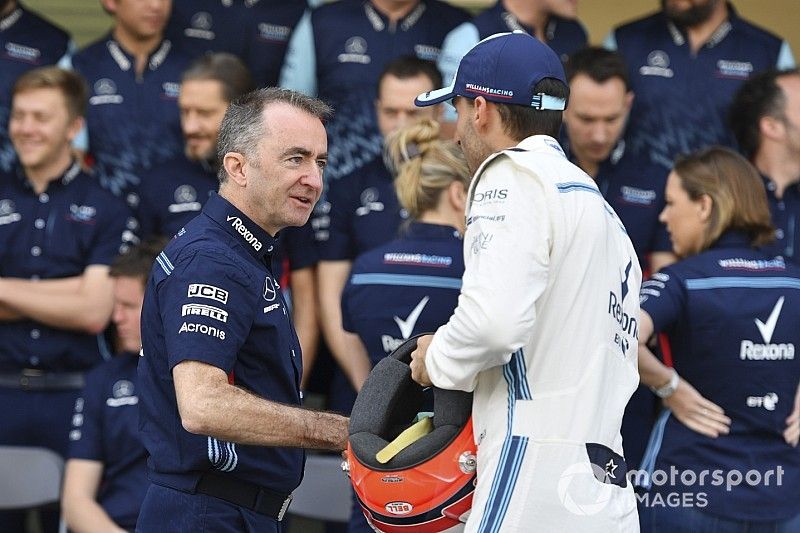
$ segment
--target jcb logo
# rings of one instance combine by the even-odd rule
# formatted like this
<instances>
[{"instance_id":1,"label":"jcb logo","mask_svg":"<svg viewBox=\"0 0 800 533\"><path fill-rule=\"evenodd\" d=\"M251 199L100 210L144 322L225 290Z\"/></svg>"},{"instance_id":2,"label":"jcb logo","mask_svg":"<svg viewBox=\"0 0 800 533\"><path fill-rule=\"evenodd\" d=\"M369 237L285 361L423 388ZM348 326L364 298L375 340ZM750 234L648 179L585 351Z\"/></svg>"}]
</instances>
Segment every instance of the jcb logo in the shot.
<instances>
[{"instance_id":1,"label":"jcb logo","mask_svg":"<svg viewBox=\"0 0 800 533\"><path fill-rule=\"evenodd\" d=\"M189 284L187 297L194 297L205 298L217 301L223 304L226 304L228 299L228 292L213 285L199 284Z\"/></svg>"}]
</instances>

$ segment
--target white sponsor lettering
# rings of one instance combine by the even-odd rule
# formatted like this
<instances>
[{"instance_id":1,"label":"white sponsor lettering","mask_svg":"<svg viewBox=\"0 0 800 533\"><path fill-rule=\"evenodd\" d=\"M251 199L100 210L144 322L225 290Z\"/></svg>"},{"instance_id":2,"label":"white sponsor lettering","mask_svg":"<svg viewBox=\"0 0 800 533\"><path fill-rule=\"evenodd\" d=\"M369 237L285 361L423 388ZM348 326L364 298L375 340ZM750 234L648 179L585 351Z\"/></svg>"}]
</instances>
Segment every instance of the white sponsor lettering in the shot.
<instances>
[{"instance_id":1,"label":"white sponsor lettering","mask_svg":"<svg viewBox=\"0 0 800 533\"><path fill-rule=\"evenodd\" d=\"M128 405L137 405L139 400L137 396L127 396L129 397L113 398L108 398L106 401L106 405L110 407L118 407Z\"/></svg>"},{"instance_id":2,"label":"white sponsor lettering","mask_svg":"<svg viewBox=\"0 0 800 533\"><path fill-rule=\"evenodd\" d=\"M213 306L202 304L186 304L182 306L182 316L195 315L206 316L224 323L227 322L228 312Z\"/></svg>"},{"instance_id":3,"label":"white sponsor lettering","mask_svg":"<svg viewBox=\"0 0 800 533\"><path fill-rule=\"evenodd\" d=\"M0 225L4 225L20 221L23 217L18 213L13 213L8 215L0 216Z\"/></svg>"},{"instance_id":4,"label":"white sponsor lettering","mask_svg":"<svg viewBox=\"0 0 800 533\"><path fill-rule=\"evenodd\" d=\"M409 513L413 510L413 505L408 502L395 501L397 502L390 502L385 505L386 511L394 515L405 515Z\"/></svg>"},{"instance_id":5,"label":"white sponsor lettering","mask_svg":"<svg viewBox=\"0 0 800 533\"><path fill-rule=\"evenodd\" d=\"M203 324L191 323L184 322L179 330L179 335L185 332L192 333L200 333L217 338L221 340L225 340L225 331L221 330L221 329Z\"/></svg>"},{"instance_id":6,"label":"white sponsor lettering","mask_svg":"<svg viewBox=\"0 0 800 533\"><path fill-rule=\"evenodd\" d=\"M775 392L771 392L762 397L760 396L751 396L747 398L746 402L748 407L755 408L762 407L769 411L774 411L779 400L778 396Z\"/></svg>"},{"instance_id":7,"label":"white sponsor lettering","mask_svg":"<svg viewBox=\"0 0 800 533\"><path fill-rule=\"evenodd\" d=\"M273 304L264 308L263 311L265 314L270 312L280 307L280 304L276 303L277 304Z\"/></svg>"},{"instance_id":8,"label":"white sponsor lettering","mask_svg":"<svg viewBox=\"0 0 800 533\"><path fill-rule=\"evenodd\" d=\"M219 302L226 305L228 298L228 292L213 285L201 284L189 284L187 297L195 297L211 299Z\"/></svg>"},{"instance_id":9,"label":"white sponsor lettering","mask_svg":"<svg viewBox=\"0 0 800 533\"><path fill-rule=\"evenodd\" d=\"M755 343L749 340L742 340L740 348L740 360L794 360L795 354L795 348L793 343L783 343L779 344L769 343Z\"/></svg>"},{"instance_id":10,"label":"white sponsor lettering","mask_svg":"<svg viewBox=\"0 0 800 533\"><path fill-rule=\"evenodd\" d=\"M261 251L262 244L244 224L238 216L228 216L226 220L231 223L231 227L235 229L244 239L249 244L257 251Z\"/></svg>"},{"instance_id":11,"label":"white sponsor lettering","mask_svg":"<svg viewBox=\"0 0 800 533\"><path fill-rule=\"evenodd\" d=\"M393 337L389 335L382 335L381 340L383 348L387 354L390 353L400 346L400 345L408 339L398 339Z\"/></svg>"}]
</instances>

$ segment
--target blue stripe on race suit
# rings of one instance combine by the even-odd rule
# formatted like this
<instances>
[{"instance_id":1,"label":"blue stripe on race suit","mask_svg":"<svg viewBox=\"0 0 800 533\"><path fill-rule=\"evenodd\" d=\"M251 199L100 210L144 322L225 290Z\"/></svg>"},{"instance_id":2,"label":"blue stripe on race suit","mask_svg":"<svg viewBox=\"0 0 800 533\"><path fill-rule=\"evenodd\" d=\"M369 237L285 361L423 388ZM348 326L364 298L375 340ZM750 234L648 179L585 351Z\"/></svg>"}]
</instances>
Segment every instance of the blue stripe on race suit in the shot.
<instances>
[{"instance_id":1,"label":"blue stripe on race suit","mask_svg":"<svg viewBox=\"0 0 800 533\"><path fill-rule=\"evenodd\" d=\"M503 374L507 383L508 397L507 431L497 469L494 476L489 495L478 531L482 533L495 533L499 532L504 519L517 482L529 439L524 436L516 436L512 434L515 403L517 399L530 399L530 394L525 373L526 369L522 349L512 355L511 361L503 366Z\"/></svg>"},{"instance_id":2,"label":"blue stripe on race suit","mask_svg":"<svg viewBox=\"0 0 800 533\"><path fill-rule=\"evenodd\" d=\"M712 277L703 279L691 279L686 281L686 288L689 290L703 290L721 288L775 288L800 289L800 280L794 278L784 277L767 277L763 278L741 277Z\"/></svg>"},{"instance_id":3,"label":"blue stripe on race suit","mask_svg":"<svg viewBox=\"0 0 800 533\"><path fill-rule=\"evenodd\" d=\"M567 182L555 184L557 187L560 193L566 193L580 191L589 192L597 195L602 197L602 195L598 189L590 185L578 182Z\"/></svg>"},{"instance_id":4,"label":"blue stripe on race suit","mask_svg":"<svg viewBox=\"0 0 800 533\"><path fill-rule=\"evenodd\" d=\"M367 274L354 274L351 279L352 285L385 285L408 286L437 288L452 289L461 289L462 279L456 278L434 276L395 274L389 274L369 273Z\"/></svg>"},{"instance_id":5,"label":"blue stripe on race suit","mask_svg":"<svg viewBox=\"0 0 800 533\"><path fill-rule=\"evenodd\" d=\"M653 428L639 469L645 471L645 476L640 485L643 488L649 490L652 484L651 481L652 475L655 468L656 459L661 447L666 424L672 412L667 409L660 414ZM635 477L633 481L637 481L642 478Z\"/></svg>"},{"instance_id":6,"label":"blue stripe on race suit","mask_svg":"<svg viewBox=\"0 0 800 533\"><path fill-rule=\"evenodd\" d=\"M174 269L171 263L165 254L162 251L156 258L156 260L161 267L167 275L170 275Z\"/></svg>"}]
</instances>

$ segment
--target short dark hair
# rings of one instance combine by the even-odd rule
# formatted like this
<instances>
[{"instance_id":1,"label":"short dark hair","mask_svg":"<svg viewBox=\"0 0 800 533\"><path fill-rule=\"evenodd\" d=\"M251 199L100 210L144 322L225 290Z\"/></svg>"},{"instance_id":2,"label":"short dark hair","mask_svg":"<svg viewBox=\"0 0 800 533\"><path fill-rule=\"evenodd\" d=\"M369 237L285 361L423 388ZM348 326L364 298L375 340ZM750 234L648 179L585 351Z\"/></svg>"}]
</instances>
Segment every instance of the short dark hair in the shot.
<instances>
[{"instance_id":1,"label":"short dark hair","mask_svg":"<svg viewBox=\"0 0 800 533\"><path fill-rule=\"evenodd\" d=\"M130 277L140 279L144 285L147 281L152 266L157 256L161 252L168 242L167 238L158 236L150 238L145 240L140 243L130 247L124 252L116 257L111 264L109 274L112 278L123 277Z\"/></svg>"},{"instance_id":2,"label":"short dark hair","mask_svg":"<svg viewBox=\"0 0 800 533\"><path fill-rule=\"evenodd\" d=\"M22 74L15 82L11 92L13 102L13 96L27 91L39 89L58 89L64 97L69 115L72 119L85 116L88 97L88 91L85 80L77 73L54 66L47 66L34 69Z\"/></svg>"},{"instance_id":3,"label":"short dark hair","mask_svg":"<svg viewBox=\"0 0 800 533\"><path fill-rule=\"evenodd\" d=\"M377 86L377 96L380 97L380 92L382 84L385 78L390 75L396 78L403 80L423 76L427 77L431 82L434 89L441 87L443 82L441 73L437 67L433 62L410 55L402 55L391 61L385 66L378 79Z\"/></svg>"},{"instance_id":4,"label":"short dark hair","mask_svg":"<svg viewBox=\"0 0 800 533\"><path fill-rule=\"evenodd\" d=\"M504 104L496 103L505 133L517 142L533 135L546 135L558 139L562 123L563 111L549 110L540 110L519 105ZM532 94L543 93L553 97L568 100L569 94L569 87L559 80L552 78L544 78L534 86Z\"/></svg>"},{"instance_id":5,"label":"short dark hair","mask_svg":"<svg viewBox=\"0 0 800 533\"><path fill-rule=\"evenodd\" d=\"M760 73L747 80L738 90L728 110L728 118L730 127L742 153L750 159L754 157L761 144L760 121L763 117L768 116L780 119L785 119L786 96L776 81L782 77L800 74L799 69L781 70L772 68Z\"/></svg>"},{"instance_id":6,"label":"short dark hair","mask_svg":"<svg viewBox=\"0 0 800 533\"><path fill-rule=\"evenodd\" d=\"M268 87L249 92L231 102L221 123L217 147L218 160L223 161L226 153L233 152L244 154L251 160L251 164L256 165L258 160L256 151L261 138L267 134L267 127L263 119L263 109L273 103L284 103L318 118L323 124L332 114L332 108L320 100L292 90L275 87ZM218 176L220 183L225 183L228 177L224 165L220 165Z\"/></svg>"},{"instance_id":7,"label":"short dark hair","mask_svg":"<svg viewBox=\"0 0 800 533\"><path fill-rule=\"evenodd\" d=\"M565 65L565 72L568 83L578 74L584 74L595 82L600 84L614 78L619 78L623 81L626 91L630 91L630 81L627 67L622 56L618 53L599 47L586 47L571 54Z\"/></svg>"},{"instance_id":8,"label":"short dark hair","mask_svg":"<svg viewBox=\"0 0 800 533\"><path fill-rule=\"evenodd\" d=\"M246 65L235 55L227 53L213 53L203 55L198 58L184 71L181 79L182 83L191 80L210 80L219 82L223 90L223 97L228 103L254 89L252 77Z\"/></svg>"}]
</instances>

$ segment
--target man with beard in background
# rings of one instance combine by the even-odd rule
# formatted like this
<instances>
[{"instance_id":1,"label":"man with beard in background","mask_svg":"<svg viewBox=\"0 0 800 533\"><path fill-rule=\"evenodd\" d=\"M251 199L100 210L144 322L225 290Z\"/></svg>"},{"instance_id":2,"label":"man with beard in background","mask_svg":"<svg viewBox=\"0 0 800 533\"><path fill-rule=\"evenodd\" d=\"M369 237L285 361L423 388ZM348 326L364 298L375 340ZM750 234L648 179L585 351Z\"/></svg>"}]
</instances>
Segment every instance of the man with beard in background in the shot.
<instances>
[{"instance_id":1,"label":"man with beard in background","mask_svg":"<svg viewBox=\"0 0 800 533\"><path fill-rule=\"evenodd\" d=\"M790 68L794 66L794 58L787 42L739 17L733 5L722 0L661 0L661 11L618 27L607 38L605 46L622 54L629 68L632 90L636 95L628 127L631 149L648 156L655 162L670 166L676 155L696 150L713 144L734 145L734 140L726 125L727 108L738 88L752 75L771 67Z\"/></svg>"}]
</instances>

